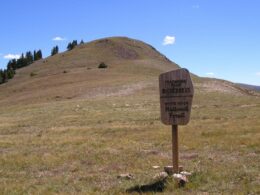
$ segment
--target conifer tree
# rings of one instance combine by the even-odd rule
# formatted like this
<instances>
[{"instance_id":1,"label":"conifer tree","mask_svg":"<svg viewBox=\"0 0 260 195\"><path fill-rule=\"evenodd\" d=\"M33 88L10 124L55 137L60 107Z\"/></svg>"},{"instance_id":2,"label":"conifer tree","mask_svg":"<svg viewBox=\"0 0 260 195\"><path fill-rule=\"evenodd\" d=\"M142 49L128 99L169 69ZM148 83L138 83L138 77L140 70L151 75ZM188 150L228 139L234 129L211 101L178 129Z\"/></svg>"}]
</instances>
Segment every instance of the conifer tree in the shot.
<instances>
[{"instance_id":1,"label":"conifer tree","mask_svg":"<svg viewBox=\"0 0 260 195\"><path fill-rule=\"evenodd\" d=\"M7 70L5 69L3 72L3 83L7 82L8 78L7 74Z\"/></svg>"},{"instance_id":2,"label":"conifer tree","mask_svg":"<svg viewBox=\"0 0 260 195\"><path fill-rule=\"evenodd\" d=\"M77 40L74 40L68 44L67 48L68 50L72 50L74 48L78 45Z\"/></svg>"},{"instance_id":3,"label":"conifer tree","mask_svg":"<svg viewBox=\"0 0 260 195\"><path fill-rule=\"evenodd\" d=\"M31 52L32 51L28 51L27 53L26 51L26 59L27 63L25 63L25 67L26 66L30 64L33 63L33 56Z\"/></svg>"},{"instance_id":4,"label":"conifer tree","mask_svg":"<svg viewBox=\"0 0 260 195\"><path fill-rule=\"evenodd\" d=\"M17 61L16 68L18 69L23 67L25 63L25 60L23 52L21 56Z\"/></svg>"},{"instance_id":5,"label":"conifer tree","mask_svg":"<svg viewBox=\"0 0 260 195\"><path fill-rule=\"evenodd\" d=\"M33 59L34 61L38 60L37 54L36 50L34 50L33 55Z\"/></svg>"},{"instance_id":6,"label":"conifer tree","mask_svg":"<svg viewBox=\"0 0 260 195\"><path fill-rule=\"evenodd\" d=\"M15 59L13 59L9 61L7 65L7 69L10 70L8 69L13 69L13 70L17 69L17 60Z\"/></svg>"},{"instance_id":7,"label":"conifer tree","mask_svg":"<svg viewBox=\"0 0 260 195\"><path fill-rule=\"evenodd\" d=\"M69 50L70 50L74 49L72 47L72 43L70 41L67 46L68 51Z\"/></svg>"},{"instance_id":8,"label":"conifer tree","mask_svg":"<svg viewBox=\"0 0 260 195\"><path fill-rule=\"evenodd\" d=\"M37 57L37 61L38 60L42 59L42 51L40 50L39 49L36 53Z\"/></svg>"},{"instance_id":9,"label":"conifer tree","mask_svg":"<svg viewBox=\"0 0 260 195\"><path fill-rule=\"evenodd\" d=\"M52 56L58 53L59 51L59 50L58 46L56 46L52 48L51 55Z\"/></svg>"},{"instance_id":10,"label":"conifer tree","mask_svg":"<svg viewBox=\"0 0 260 195\"><path fill-rule=\"evenodd\" d=\"M6 70L7 78L8 79L12 79L14 77L14 73L13 69L9 69L11 70Z\"/></svg>"},{"instance_id":11,"label":"conifer tree","mask_svg":"<svg viewBox=\"0 0 260 195\"><path fill-rule=\"evenodd\" d=\"M73 40L72 45L73 45L73 49L74 48L78 45L77 40Z\"/></svg>"},{"instance_id":12,"label":"conifer tree","mask_svg":"<svg viewBox=\"0 0 260 195\"><path fill-rule=\"evenodd\" d=\"M4 70L0 69L0 84L4 83L3 82L3 71Z\"/></svg>"}]
</instances>

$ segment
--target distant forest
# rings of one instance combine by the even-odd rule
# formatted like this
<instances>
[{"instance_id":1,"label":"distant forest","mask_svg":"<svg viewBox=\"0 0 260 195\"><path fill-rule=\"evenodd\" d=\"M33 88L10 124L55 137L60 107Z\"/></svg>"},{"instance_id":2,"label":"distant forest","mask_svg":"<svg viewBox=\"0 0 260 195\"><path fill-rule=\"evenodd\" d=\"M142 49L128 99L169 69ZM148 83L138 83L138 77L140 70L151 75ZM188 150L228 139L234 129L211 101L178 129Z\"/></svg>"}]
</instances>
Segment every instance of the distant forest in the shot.
<instances>
[{"instance_id":1,"label":"distant forest","mask_svg":"<svg viewBox=\"0 0 260 195\"><path fill-rule=\"evenodd\" d=\"M6 83L9 80L13 78L16 72L16 70L27 66L38 60L42 59L42 51L40 50L34 50L33 52L29 51L28 51L24 54L23 52L19 59L14 59L10 60L7 64L7 68L2 70L1 68L0 70L0 84ZM78 44L77 40L73 40L73 41L68 43L67 49L68 51L74 49ZM52 48L51 52L51 56L55 55L59 53L59 49L58 46L56 46ZM81 40L80 44L84 44L84 42L85 41Z\"/></svg>"}]
</instances>

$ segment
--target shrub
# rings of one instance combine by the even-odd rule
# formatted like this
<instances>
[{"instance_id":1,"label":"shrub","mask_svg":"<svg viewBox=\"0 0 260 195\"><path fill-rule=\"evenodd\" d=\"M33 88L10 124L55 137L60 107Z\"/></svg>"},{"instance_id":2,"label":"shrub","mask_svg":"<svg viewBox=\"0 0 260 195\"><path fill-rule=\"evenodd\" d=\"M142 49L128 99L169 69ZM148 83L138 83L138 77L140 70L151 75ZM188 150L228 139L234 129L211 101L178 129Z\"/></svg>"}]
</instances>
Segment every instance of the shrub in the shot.
<instances>
[{"instance_id":1,"label":"shrub","mask_svg":"<svg viewBox=\"0 0 260 195\"><path fill-rule=\"evenodd\" d=\"M103 62L101 62L98 67L99 68L107 68L109 66L107 65Z\"/></svg>"},{"instance_id":2,"label":"shrub","mask_svg":"<svg viewBox=\"0 0 260 195\"><path fill-rule=\"evenodd\" d=\"M32 77L37 75L37 73L33 72L31 72L30 75Z\"/></svg>"}]
</instances>

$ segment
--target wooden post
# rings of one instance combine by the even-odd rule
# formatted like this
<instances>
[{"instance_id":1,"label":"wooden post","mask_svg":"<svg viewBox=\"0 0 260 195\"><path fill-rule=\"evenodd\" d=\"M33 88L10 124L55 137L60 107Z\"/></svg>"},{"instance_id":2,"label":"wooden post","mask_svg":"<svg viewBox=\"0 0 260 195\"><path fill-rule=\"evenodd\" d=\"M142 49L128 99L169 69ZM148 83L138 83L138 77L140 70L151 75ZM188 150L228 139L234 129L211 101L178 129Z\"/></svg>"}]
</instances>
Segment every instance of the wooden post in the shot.
<instances>
[{"instance_id":1,"label":"wooden post","mask_svg":"<svg viewBox=\"0 0 260 195\"><path fill-rule=\"evenodd\" d=\"M178 144L178 125L172 125L172 152L173 168L173 173L179 173L179 165L178 161L179 157Z\"/></svg>"}]
</instances>

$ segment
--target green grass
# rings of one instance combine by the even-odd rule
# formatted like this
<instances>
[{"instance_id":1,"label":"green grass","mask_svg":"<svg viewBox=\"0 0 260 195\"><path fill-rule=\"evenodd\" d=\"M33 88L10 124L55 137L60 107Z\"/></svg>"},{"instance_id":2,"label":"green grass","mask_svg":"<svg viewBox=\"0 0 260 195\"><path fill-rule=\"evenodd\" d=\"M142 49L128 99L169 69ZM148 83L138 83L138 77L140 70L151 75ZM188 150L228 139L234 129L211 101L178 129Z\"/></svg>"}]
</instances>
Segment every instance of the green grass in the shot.
<instances>
[{"instance_id":1,"label":"green grass","mask_svg":"<svg viewBox=\"0 0 260 195\"><path fill-rule=\"evenodd\" d=\"M125 190L136 185L150 183L154 175L160 171L164 165L171 165L171 127L163 125L160 121L159 104L158 94L154 93L154 89L148 89L128 96L99 98L82 100L71 100L48 103L0 107L0 194L73 194L77 193L86 194L123 194ZM260 127L260 102L259 98L244 96L234 96L215 93L202 93L198 92L194 98L191 122L186 126L180 126L179 131L180 164L184 166L185 170L194 172L185 188L178 189L173 182L169 181L164 193L171 193L175 192L179 194L192 193L196 194L206 192L210 193L239 194L255 194L260 193L259 173L260 169L259 131ZM122 173L129 173L134 174L135 180L123 180L116 177ZM152 165L162 166L160 170L153 170Z\"/></svg>"}]
</instances>

